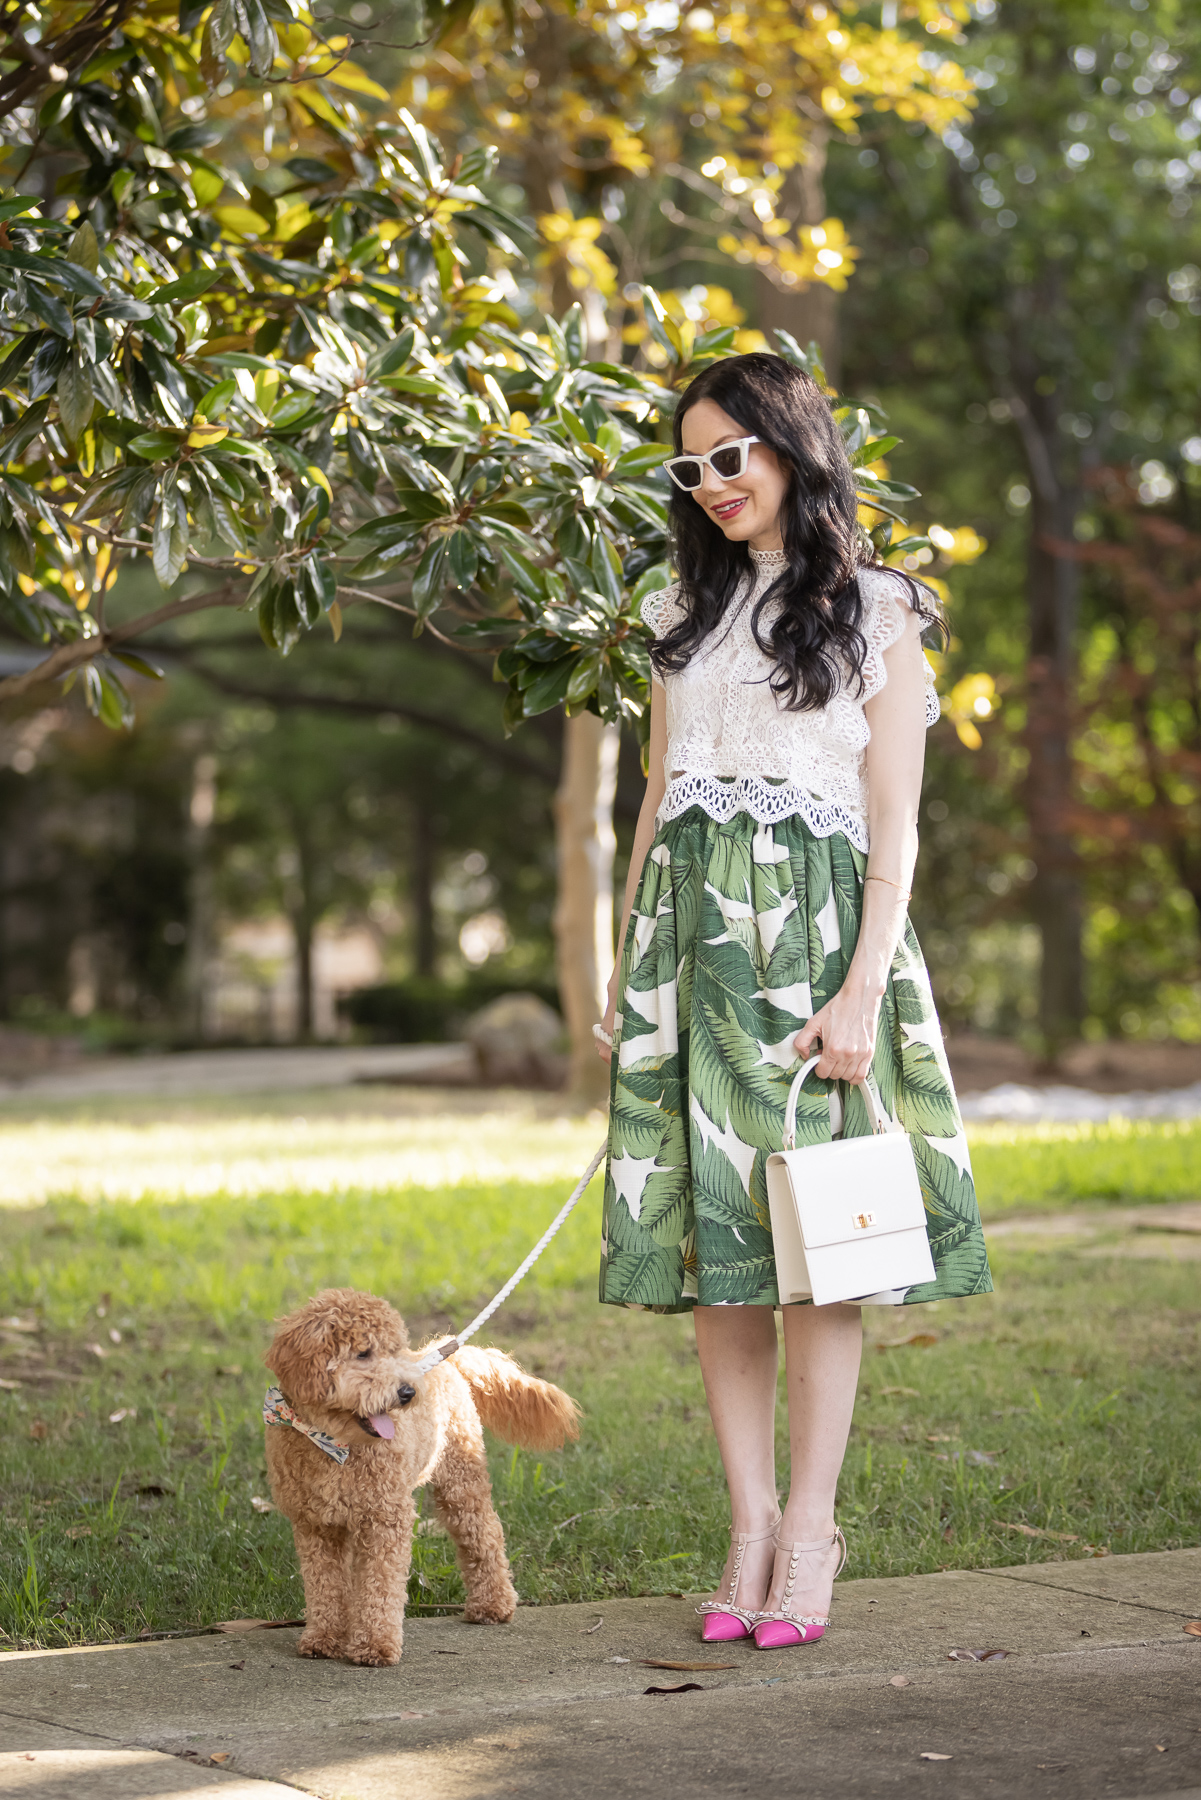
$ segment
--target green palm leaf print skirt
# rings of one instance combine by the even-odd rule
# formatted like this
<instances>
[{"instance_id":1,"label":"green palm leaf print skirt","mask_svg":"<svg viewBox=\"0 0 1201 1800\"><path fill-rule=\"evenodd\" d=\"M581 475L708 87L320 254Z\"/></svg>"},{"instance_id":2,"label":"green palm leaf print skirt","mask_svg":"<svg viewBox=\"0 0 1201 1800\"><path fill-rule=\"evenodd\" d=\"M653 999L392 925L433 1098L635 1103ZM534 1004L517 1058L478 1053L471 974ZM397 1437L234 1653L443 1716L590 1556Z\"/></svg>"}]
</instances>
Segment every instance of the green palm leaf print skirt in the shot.
<instances>
[{"instance_id":1,"label":"green palm leaf print skirt","mask_svg":"<svg viewBox=\"0 0 1201 1800\"><path fill-rule=\"evenodd\" d=\"M859 931L866 857L841 834L818 838L798 816L767 826L744 812L721 824L696 807L660 828L646 859L624 946L611 1075L611 1107L600 1282L600 1301L673 1314L700 1304L779 1304L765 1178L766 1157L781 1146L786 1095L799 1061L792 1044L799 1029L843 984ZM910 1135L923 1192L936 1279L907 1291L905 1304L992 1291L992 1284L967 1148L923 956L907 921L882 1004L873 1071L884 1104ZM812 1076L798 1105L797 1144L829 1141L827 1086ZM867 1135L870 1126L860 1092L843 1084L847 1135Z\"/></svg>"}]
</instances>

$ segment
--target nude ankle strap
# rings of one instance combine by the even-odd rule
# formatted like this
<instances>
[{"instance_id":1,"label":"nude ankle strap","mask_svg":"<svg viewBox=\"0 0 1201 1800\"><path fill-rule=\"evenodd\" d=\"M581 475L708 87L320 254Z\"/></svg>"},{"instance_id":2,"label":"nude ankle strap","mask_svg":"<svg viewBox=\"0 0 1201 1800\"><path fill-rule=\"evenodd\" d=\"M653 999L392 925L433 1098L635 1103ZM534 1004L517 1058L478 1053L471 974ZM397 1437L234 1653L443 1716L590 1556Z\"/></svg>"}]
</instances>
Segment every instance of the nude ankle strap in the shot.
<instances>
[{"instance_id":1,"label":"nude ankle strap","mask_svg":"<svg viewBox=\"0 0 1201 1800\"><path fill-rule=\"evenodd\" d=\"M836 1527L833 1534L820 1540L808 1543L787 1543L775 1536L775 1549L785 1551L790 1557L792 1568L792 1576L788 1585L790 1597L791 1589L795 1582L795 1565L797 1557L804 1553L828 1549L837 1543L841 1546L841 1555L835 1574L835 1580L845 1566L848 1559L848 1550L845 1538L840 1528Z\"/></svg>"},{"instance_id":2,"label":"nude ankle strap","mask_svg":"<svg viewBox=\"0 0 1201 1800\"><path fill-rule=\"evenodd\" d=\"M753 1534L741 1533L736 1533L732 1525L729 1532L730 1537L738 1544L746 1546L771 1539L776 1542L776 1536L783 1516L777 1518L773 1525L762 1532Z\"/></svg>"}]
</instances>

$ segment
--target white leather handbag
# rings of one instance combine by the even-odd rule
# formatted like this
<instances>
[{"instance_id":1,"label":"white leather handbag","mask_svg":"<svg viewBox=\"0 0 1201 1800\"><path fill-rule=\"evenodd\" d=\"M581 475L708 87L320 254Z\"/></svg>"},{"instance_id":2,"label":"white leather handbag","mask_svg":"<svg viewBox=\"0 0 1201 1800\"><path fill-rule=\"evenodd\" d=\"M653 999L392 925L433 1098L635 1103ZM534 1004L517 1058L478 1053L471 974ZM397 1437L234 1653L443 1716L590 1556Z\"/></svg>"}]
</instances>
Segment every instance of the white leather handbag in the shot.
<instances>
[{"instance_id":1,"label":"white leather handbag","mask_svg":"<svg viewBox=\"0 0 1201 1800\"><path fill-rule=\"evenodd\" d=\"M815 1054L800 1068L791 1085L786 1112L783 1150L768 1156L766 1176L780 1302L810 1299L818 1305L849 1301L860 1304L899 1304L910 1287L935 1279L921 1189L908 1133L885 1116L870 1078L861 1086L874 1134L843 1138L842 1104L834 1087L830 1090L831 1142L795 1148L796 1111L801 1087L821 1057Z\"/></svg>"}]
</instances>

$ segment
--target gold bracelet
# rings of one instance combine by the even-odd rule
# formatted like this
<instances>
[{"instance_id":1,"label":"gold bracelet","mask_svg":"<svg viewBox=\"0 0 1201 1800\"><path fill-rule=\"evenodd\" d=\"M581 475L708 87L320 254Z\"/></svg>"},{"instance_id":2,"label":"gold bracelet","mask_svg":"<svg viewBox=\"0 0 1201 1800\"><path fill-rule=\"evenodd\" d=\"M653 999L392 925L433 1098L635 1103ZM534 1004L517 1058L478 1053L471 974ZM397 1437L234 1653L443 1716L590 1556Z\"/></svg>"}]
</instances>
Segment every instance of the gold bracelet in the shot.
<instances>
[{"instance_id":1,"label":"gold bracelet","mask_svg":"<svg viewBox=\"0 0 1201 1800\"><path fill-rule=\"evenodd\" d=\"M873 874L865 875L865 881L874 881L892 886L899 891L907 902L912 896L912 890L906 890L899 884Z\"/></svg>"}]
</instances>

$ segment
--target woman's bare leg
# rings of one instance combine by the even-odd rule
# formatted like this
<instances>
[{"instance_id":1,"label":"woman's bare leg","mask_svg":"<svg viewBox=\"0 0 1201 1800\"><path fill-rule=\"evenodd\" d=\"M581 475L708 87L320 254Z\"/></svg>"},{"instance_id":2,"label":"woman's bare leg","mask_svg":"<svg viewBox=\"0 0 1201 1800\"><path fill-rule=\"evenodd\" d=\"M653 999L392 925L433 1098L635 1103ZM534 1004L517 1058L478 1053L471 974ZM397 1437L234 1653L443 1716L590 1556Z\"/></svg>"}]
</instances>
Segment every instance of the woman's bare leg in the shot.
<instances>
[{"instance_id":1,"label":"woman's bare leg","mask_svg":"<svg viewBox=\"0 0 1201 1800\"><path fill-rule=\"evenodd\" d=\"M696 1306L692 1315L708 1404L730 1493L733 1531L764 1534L773 1524L778 1513L774 1442L777 1371L777 1337L774 1310L766 1305ZM746 1548L738 1596L739 1607L752 1610L762 1609L771 1575L773 1552L771 1539ZM720 1594L728 1592L731 1566L728 1560Z\"/></svg>"},{"instance_id":2,"label":"woman's bare leg","mask_svg":"<svg viewBox=\"0 0 1201 1800\"><path fill-rule=\"evenodd\" d=\"M834 1501L852 1418L862 1352L862 1311L857 1305L837 1304L824 1306L788 1305L783 1310L791 1454L790 1492L779 1534L781 1543L813 1542L831 1536L834 1530ZM838 1554L836 1548L801 1556L789 1611L802 1615L824 1616L828 1611ZM766 1610L778 1610L788 1569L787 1559L779 1557Z\"/></svg>"}]
</instances>

